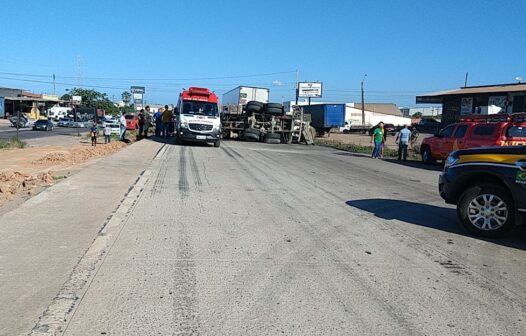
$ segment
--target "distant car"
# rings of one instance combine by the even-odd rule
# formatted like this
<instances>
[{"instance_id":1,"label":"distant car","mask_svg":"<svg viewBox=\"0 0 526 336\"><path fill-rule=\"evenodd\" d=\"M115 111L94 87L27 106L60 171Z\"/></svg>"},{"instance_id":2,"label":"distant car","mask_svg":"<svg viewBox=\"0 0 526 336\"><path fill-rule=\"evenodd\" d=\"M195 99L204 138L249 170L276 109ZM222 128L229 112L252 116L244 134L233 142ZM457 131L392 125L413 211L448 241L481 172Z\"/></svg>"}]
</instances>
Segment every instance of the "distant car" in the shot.
<instances>
[{"instance_id":1,"label":"distant car","mask_svg":"<svg viewBox=\"0 0 526 336\"><path fill-rule=\"evenodd\" d=\"M429 133L433 134L439 130L440 128L441 123L435 119L429 118L424 118L417 124L413 125L418 132L423 133Z\"/></svg>"},{"instance_id":2,"label":"distant car","mask_svg":"<svg viewBox=\"0 0 526 336\"><path fill-rule=\"evenodd\" d=\"M68 125L68 127L77 128L86 128L87 126L88 125L84 122L79 121L75 122L76 121L70 121Z\"/></svg>"},{"instance_id":3,"label":"distant car","mask_svg":"<svg viewBox=\"0 0 526 336\"><path fill-rule=\"evenodd\" d=\"M103 126L106 127L110 127L111 129L111 134L114 134L119 135L120 133L120 125L117 123L107 123Z\"/></svg>"},{"instance_id":4,"label":"distant car","mask_svg":"<svg viewBox=\"0 0 526 336\"><path fill-rule=\"evenodd\" d=\"M21 114L20 119L19 121L18 118L16 115L10 118L10 121L13 127L17 127L17 124L19 128L30 127L33 125L34 121L34 120L27 118L25 115Z\"/></svg>"},{"instance_id":5,"label":"distant car","mask_svg":"<svg viewBox=\"0 0 526 336\"><path fill-rule=\"evenodd\" d=\"M134 130L138 129L138 115L128 114L126 116L125 114L126 124L126 129L129 130Z\"/></svg>"},{"instance_id":6,"label":"distant car","mask_svg":"<svg viewBox=\"0 0 526 336\"><path fill-rule=\"evenodd\" d=\"M69 118L62 118L60 119L59 120L57 124L58 127L68 127L71 121L72 122L73 120Z\"/></svg>"},{"instance_id":7,"label":"distant car","mask_svg":"<svg viewBox=\"0 0 526 336\"><path fill-rule=\"evenodd\" d=\"M392 124L384 124L384 131L388 134L395 135L397 131L397 127Z\"/></svg>"},{"instance_id":8,"label":"distant car","mask_svg":"<svg viewBox=\"0 0 526 336\"><path fill-rule=\"evenodd\" d=\"M47 119L39 119L41 120L37 120L33 125L32 130L36 130L51 131L53 130L53 123L51 120Z\"/></svg>"}]
</instances>

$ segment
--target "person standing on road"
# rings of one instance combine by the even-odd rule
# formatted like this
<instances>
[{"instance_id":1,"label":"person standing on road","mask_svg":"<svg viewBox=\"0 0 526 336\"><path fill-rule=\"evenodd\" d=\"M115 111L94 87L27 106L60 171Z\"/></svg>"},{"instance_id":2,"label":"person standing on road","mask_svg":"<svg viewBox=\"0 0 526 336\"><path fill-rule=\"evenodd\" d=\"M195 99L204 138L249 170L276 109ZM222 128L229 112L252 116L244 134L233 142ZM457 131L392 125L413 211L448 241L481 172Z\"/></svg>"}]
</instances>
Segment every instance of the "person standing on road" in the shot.
<instances>
[{"instance_id":1,"label":"person standing on road","mask_svg":"<svg viewBox=\"0 0 526 336\"><path fill-rule=\"evenodd\" d=\"M104 140L105 140L105 144L107 144L111 142L111 130L112 130L109 124L106 124L103 130Z\"/></svg>"},{"instance_id":2,"label":"person standing on road","mask_svg":"<svg viewBox=\"0 0 526 336\"><path fill-rule=\"evenodd\" d=\"M90 133L92 146L96 146L97 144L97 135L98 131L97 126L95 122L93 122L93 124L91 128L90 129Z\"/></svg>"},{"instance_id":3,"label":"person standing on road","mask_svg":"<svg viewBox=\"0 0 526 336\"><path fill-rule=\"evenodd\" d=\"M154 113L155 129L155 136L159 137L161 135L162 127L162 118L163 108L159 108L157 112Z\"/></svg>"},{"instance_id":4,"label":"person standing on road","mask_svg":"<svg viewBox=\"0 0 526 336\"><path fill-rule=\"evenodd\" d=\"M145 126L145 122L144 109L141 109L138 115L138 123L139 127L138 132L138 136L136 137L141 138L143 135Z\"/></svg>"},{"instance_id":5,"label":"person standing on road","mask_svg":"<svg viewBox=\"0 0 526 336\"><path fill-rule=\"evenodd\" d=\"M126 136L126 123L125 112L123 112L119 120L120 128L120 141L126 141L125 134Z\"/></svg>"},{"instance_id":6,"label":"person standing on road","mask_svg":"<svg viewBox=\"0 0 526 336\"><path fill-rule=\"evenodd\" d=\"M146 105L144 115L145 120L144 129L144 135L143 133L144 138L148 138L148 135L149 129L151 125L151 116L150 107Z\"/></svg>"},{"instance_id":7,"label":"person standing on road","mask_svg":"<svg viewBox=\"0 0 526 336\"><path fill-rule=\"evenodd\" d=\"M172 111L170 110L169 109L168 105L165 105L163 114L162 115L162 120L164 136L166 138L168 138L169 134L170 126L171 121L172 123Z\"/></svg>"},{"instance_id":8,"label":"person standing on road","mask_svg":"<svg viewBox=\"0 0 526 336\"><path fill-rule=\"evenodd\" d=\"M378 158L381 156L382 144L384 140L384 125L381 121L373 131L371 138L371 143L374 143L374 148L371 157L374 158Z\"/></svg>"},{"instance_id":9,"label":"person standing on road","mask_svg":"<svg viewBox=\"0 0 526 336\"><path fill-rule=\"evenodd\" d=\"M407 159L408 146L411 139L411 132L406 125L403 126L405 127L401 130L399 132L396 139L396 143L399 145L398 150L398 161L402 160L402 156L404 161L408 160Z\"/></svg>"}]
</instances>

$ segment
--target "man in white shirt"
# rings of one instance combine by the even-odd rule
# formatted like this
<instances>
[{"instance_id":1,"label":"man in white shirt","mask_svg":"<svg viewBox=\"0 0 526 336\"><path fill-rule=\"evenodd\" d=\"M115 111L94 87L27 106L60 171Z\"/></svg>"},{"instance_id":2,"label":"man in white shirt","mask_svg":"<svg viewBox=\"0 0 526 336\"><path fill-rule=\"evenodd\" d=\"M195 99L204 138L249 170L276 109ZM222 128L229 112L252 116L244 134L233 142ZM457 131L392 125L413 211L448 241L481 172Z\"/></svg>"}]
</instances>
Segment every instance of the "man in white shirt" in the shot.
<instances>
[{"instance_id":1,"label":"man in white shirt","mask_svg":"<svg viewBox=\"0 0 526 336\"><path fill-rule=\"evenodd\" d=\"M398 154L398 160L401 160L403 156L403 160L406 161L407 159L408 146L411 138L411 132L406 125L403 126L405 127L401 130L399 132L396 139L396 143L399 145Z\"/></svg>"},{"instance_id":2,"label":"man in white shirt","mask_svg":"<svg viewBox=\"0 0 526 336\"><path fill-rule=\"evenodd\" d=\"M120 140L122 141L126 141L125 137L126 131L126 122L125 113L123 112L119 120L120 128Z\"/></svg>"}]
</instances>

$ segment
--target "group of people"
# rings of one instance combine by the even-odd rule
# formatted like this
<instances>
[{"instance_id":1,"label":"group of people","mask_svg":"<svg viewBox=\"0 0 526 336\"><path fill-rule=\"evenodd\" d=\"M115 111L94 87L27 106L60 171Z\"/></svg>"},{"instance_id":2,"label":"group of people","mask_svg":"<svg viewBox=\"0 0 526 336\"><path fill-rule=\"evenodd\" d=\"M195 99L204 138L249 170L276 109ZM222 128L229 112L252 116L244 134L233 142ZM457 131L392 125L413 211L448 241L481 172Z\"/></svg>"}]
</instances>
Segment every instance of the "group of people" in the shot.
<instances>
[{"instance_id":1,"label":"group of people","mask_svg":"<svg viewBox=\"0 0 526 336\"><path fill-rule=\"evenodd\" d=\"M153 115L155 122L155 136L160 137L168 138L171 133L172 135L174 131L173 112L170 110L168 105L165 105L165 107L160 109Z\"/></svg>"},{"instance_id":2,"label":"group of people","mask_svg":"<svg viewBox=\"0 0 526 336\"><path fill-rule=\"evenodd\" d=\"M371 143L374 143L374 148L371 155L372 158L383 158L383 153L387 138L387 134L384 128L383 122L380 122L373 130L371 137ZM398 146L398 160L402 160L406 161L408 153L408 148L412 138L412 133L409 129L407 125L403 125L405 126L398 132L396 139L396 143Z\"/></svg>"}]
</instances>

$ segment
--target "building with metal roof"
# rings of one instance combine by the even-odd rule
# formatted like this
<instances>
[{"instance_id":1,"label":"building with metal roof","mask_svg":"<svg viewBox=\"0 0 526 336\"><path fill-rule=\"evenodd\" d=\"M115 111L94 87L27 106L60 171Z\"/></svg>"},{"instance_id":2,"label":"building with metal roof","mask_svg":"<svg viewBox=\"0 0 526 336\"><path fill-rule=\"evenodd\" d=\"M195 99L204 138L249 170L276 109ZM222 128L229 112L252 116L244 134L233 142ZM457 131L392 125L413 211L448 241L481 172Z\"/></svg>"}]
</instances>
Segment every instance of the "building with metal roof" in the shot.
<instances>
[{"instance_id":1,"label":"building with metal roof","mask_svg":"<svg viewBox=\"0 0 526 336\"><path fill-rule=\"evenodd\" d=\"M442 116L442 123L447 124L451 123L459 119L462 115L477 114L489 114L506 113L508 114L526 111L526 83L516 83L512 84L503 84L465 87L426 94L416 97L416 104L442 104L443 109Z\"/></svg>"}]
</instances>

